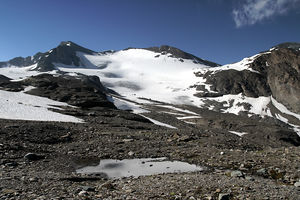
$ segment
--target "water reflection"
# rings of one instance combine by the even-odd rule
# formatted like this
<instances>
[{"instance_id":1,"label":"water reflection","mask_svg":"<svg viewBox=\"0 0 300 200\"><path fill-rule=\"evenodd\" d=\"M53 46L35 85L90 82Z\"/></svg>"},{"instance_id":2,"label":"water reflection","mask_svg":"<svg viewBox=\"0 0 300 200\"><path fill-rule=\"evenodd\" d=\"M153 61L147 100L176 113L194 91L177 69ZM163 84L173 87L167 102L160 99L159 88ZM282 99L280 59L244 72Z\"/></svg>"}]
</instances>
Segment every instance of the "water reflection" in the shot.
<instances>
[{"instance_id":1,"label":"water reflection","mask_svg":"<svg viewBox=\"0 0 300 200\"><path fill-rule=\"evenodd\" d=\"M202 171L204 168L184 162L176 161L169 161L164 158L154 158L132 159L117 160L109 159L101 160L98 166L87 166L76 170L77 173L88 174L106 174L110 178L117 178L133 176L136 177L140 176L157 174L168 173L193 172L191 171Z\"/></svg>"}]
</instances>

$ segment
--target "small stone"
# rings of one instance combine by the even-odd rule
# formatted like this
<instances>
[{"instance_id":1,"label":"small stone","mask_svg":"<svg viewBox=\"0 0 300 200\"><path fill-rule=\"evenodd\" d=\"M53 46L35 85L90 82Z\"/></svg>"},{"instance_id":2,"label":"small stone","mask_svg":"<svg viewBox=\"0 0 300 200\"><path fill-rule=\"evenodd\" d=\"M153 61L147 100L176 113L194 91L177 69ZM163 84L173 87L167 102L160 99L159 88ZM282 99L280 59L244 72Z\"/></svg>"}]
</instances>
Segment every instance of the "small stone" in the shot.
<instances>
[{"instance_id":1,"label":"small stone","mask_svg":"<svg viewBox=\"0 0 300 200\"><path fill-rule=\"evenodd\" d=\"M134 140L132 139L124 139L121 141L126 142L132 142Z\"/></svg>"},{"instance_id":2,"label":"small stone","mask_svg":"<svg viewBox=\"0 0 300 200\"><path fill-rule=\"evenodd\" d=\"M257 173L257 174L261 175L265 175L267 172L268 171L264 168L262 168L256 171Z\"/></svg>"},{"instance_id":3,"label":"small stone","mask_svg":"<svg viewBox=\"0 0 300 200\"><path fill-rule=\"evenodd\" d=\"M28 153L23 157L26 159L30 161L35 161L40 160L45 158L46 157L42 155L38 155L34 153Z\"/></svg>"},{"instance_id":4,"label":"small stone","mask_svg":"<svg viewBox=\"0 0 300 200\"><path fill-rule=\"evenodd\" d=\"M220 195L219 193L218 200L230 200L232 197L232 195L227 193L221 193Z\"/></svg>"},{"instance_id":5,"label":"small stone","mask_svg":"<svg viewBox=\"0 0 300 200\"><path fill-rule=\"evenodd\" d=\"M132 193L134 191L132 189L129 189L125 190L125 193Z\"/></svg>"},{"instance_id":6,"label":"small stone","mask_svg":"<svg viewBox=\"0 0 300 200\"><path fill-rule=\"evenodd\" d=\"M294 184L295 187L300 187L300 180L296 182Z\"/></svg>"},{"instance_id":7,"label":"small stone","mask_svg":"<svg viewBox=\"0 0 300 200\"><path fill-rule=\"evenodd\" d=\"M78 195L81 196L85 196L87 193L87 191L80 191Z\"/></svg>"},{"instance_id":8,"label":"small stone","mask_svg":"<svg viewBox=\"0 0 300 200\"><path fill-rule=\"evenodd\" d=\"M186 135L183 136L177 139L178 142L182 141L183 142L187 142L192 140L192 138Z\"/></svg>"},{"instance_id":9,"label":"small stone","mask_svg":"<svg viewBox=\"0 0 300 200\"><path fill-rule=\"evenodd\" d=\"M109 181L106 182L101 185L100 184L100 188L105 188L110 190L114 190L115 188L115 186Z\"/></svg>"},{"instance_id":10,"label":"small stone","mask_svg":"<svg viewBox=\"0 0 300 200\"><path fill-rule=\"evenodd\" d=\"M96 113L95 112L92 112L88 113L88 116L96 116Z\"/></svg>"},{"instance_id":11,"label":"small stone","mask_svg":"<svg viewBox=\"0 0 300 200\"><path fill-rule=\"evenodd\" d=\"M91 192L95 191L95 187L87 186L81 186L80 188L84 191L91 191Z\"/></svg>"},{"instance_id":12,"label":"small stone","mask_svg":"<svg viewBox=\"0 0 300 200\"><path fill-rule=\"evenodd\" d=\"M216 193L220 193L221 191L222 190L218 188L217 190L216 188Z\"/></svg>"},{"instance_id":13,"label":"small stone","mask_svg":"<svg viewBox=\"0 0 300 200\"><path fill-rule=\"evenodd\" d=\"M254 181L255 179L254 178L250 176L246 176L245 179L247 180Z\"/></svg>"},{"instance_id":14,"label":"small stone","mask_svg":"<svg viewBox=\"0 0 300 200\"><path fill-rule=\"evenodd\" d=\"M225 153L224 152L220 152L220 155L224 155Z\"/></svg>"},{"instance_id":15,"label":"small stone","mask_svg":"<svg viewBox=\"0 0 300 200\"><path fill-rule=\"evenodd\" d=\"M17 163L13 161L11 162L9 162L5 164L6 166L10 167L14 167L18 166L18 163Z\"/></svg>"},{"instance_id":16,"label":"small stone","mask_svg":"<svg viewBox=\"0 0 300 200\"><path fill-rule=\"evenodd\" d=\"M238 170L234 170L236 171L232 171L230 174L231 177L243 177L244 176L242 172Z\"/></svg>"},{"instance_id":17,"label":"small stone","mask_svg":"<svg viewBox=\"0 0 300 200\"><path fill-rule=\"evenodd\" d=\"M29 178L29 181L32 182L37 182L39 180L36 178Z\"/></svg>"},{"instance_id":18,"label":"small stone","mask_svg":"<svg viewBox=\"0 0 300 200\"><path fill-rule=\"evenodd\" d=\"M128 153L129 156L133 156L134 154L135 153L131 151L129 152Z\"/></svg>"}]
</instances>

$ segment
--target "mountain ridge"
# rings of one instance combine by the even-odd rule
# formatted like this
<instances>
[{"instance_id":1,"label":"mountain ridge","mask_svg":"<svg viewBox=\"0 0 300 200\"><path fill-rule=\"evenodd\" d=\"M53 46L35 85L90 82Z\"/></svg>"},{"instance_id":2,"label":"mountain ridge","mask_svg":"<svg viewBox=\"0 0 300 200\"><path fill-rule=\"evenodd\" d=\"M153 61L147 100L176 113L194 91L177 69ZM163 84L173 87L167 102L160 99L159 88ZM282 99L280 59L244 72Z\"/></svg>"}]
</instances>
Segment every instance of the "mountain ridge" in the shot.
<instances>
[{"instance_id":1,"label":"mountain ridge","mask_svg":"<svg viewBox=\"0 0 300 200\"><path fill-rule=\"evenodd\" d=\"M21 57L16 57L7 61L0 61L0 67L13 66L22 67L26 67L34 64L38 64L35 70L42 71L48 71L55 70L55 66L51 63L55 62L59 62L68 65L72 64L76 66L80 66L80 60L76 57L76 52L80 52L85 53L89 55L100 53L112 53L118 51L107 50L109 51L96 52L81 46L71 41L62 41L57 47L53 48L48 51L44 53L39 52L33 56ZM220 66L220 65L210 61L204 60L193 55L176 48L167 45L163 45L159 47L138 48L134 48L130 47L119 51L122 51L132 49L143 49L155 52L164 54L168 53L172 54L173 57L185 59L190 59L197 63L205 64L211 66Z\"/></svg>"}]
</instances>

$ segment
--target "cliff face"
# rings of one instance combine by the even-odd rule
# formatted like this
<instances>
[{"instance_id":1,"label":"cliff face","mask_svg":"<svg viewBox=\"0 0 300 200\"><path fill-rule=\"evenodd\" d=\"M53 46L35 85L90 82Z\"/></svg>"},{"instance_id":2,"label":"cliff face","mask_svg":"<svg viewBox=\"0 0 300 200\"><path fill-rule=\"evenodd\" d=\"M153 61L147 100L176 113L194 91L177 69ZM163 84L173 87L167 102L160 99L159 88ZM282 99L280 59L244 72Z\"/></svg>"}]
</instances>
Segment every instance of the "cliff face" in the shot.
<instances>
[{"instance_id":1,"label":"cliff face","mask_svg":"<svg viewBox=\"0 0 300 200\"><path fill-rule=\"evenodd\" d=\"M283 104L288 108L296 113L300 113L300 77L300 51L288 48L280 48L275 50L274 50L269 54L264 55L258 58L251 64L251 68L260 72L265 75L267 82L266 84L269 86L272 95L275 99Z\"/></svg>"},{"instance_id":2,"label":"cliff face","mask_svg":"<svg viewBox=\"0 0 300 200\"><path fill-rule=\"evenodd\" d=\"M248 70L238 70L230 69L215 71L209 71L204 74L198 74L206 79L206 83L211 85L210 89L215 92L210 94L209 92L200 94L200 96L220 96L228 94L237 94L241 93L248 97L271 96L284 105L290 110L296 113L300 113L300 51L293 48L289 48L282 46L273 49L269 52L260 53L251 63L247 64Z\"/></svg>"}]
</instances>

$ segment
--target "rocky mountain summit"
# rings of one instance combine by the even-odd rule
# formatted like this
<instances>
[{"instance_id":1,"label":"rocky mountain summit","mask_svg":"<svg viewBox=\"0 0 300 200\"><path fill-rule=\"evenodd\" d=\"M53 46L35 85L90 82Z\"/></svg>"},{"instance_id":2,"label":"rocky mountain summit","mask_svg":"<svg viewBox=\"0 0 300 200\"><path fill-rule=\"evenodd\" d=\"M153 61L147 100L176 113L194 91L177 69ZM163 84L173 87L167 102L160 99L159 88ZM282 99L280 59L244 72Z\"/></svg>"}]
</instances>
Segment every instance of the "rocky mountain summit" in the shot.
<instances>
[{"instance_id":1,"label":"rocky mountain summit","mask_svg":"<svg viewBox=\"0 0 300 200\"><path fill-rule=\"evenodd\" d=\"M49 199L53 198L68 199L298 199L300 182L300 103L300 56L299 43L284 43L236 63L221 66L213 62L204 60L174 47L165 46L140 49L130 48L119 51L94 52L69 41L64 42L47 52L24 58L19 57L0 64L0 199ZM162 160L181 166L193 164L202 170L188 171L184 168L171 173L146 174L138 177L125 177L118 179L111 177L105 170L119 170L116 174L122 174L126 164L120 164L119 161L130 162L139 158L153 159L154 163L146 161L139 163L143 169L149 168L155 170ZM81 173L86 167L97 171ZM132 165L130 169L144 171ZM170 170L171 166L160 167Z\"/></svg>"}]
</instances>

